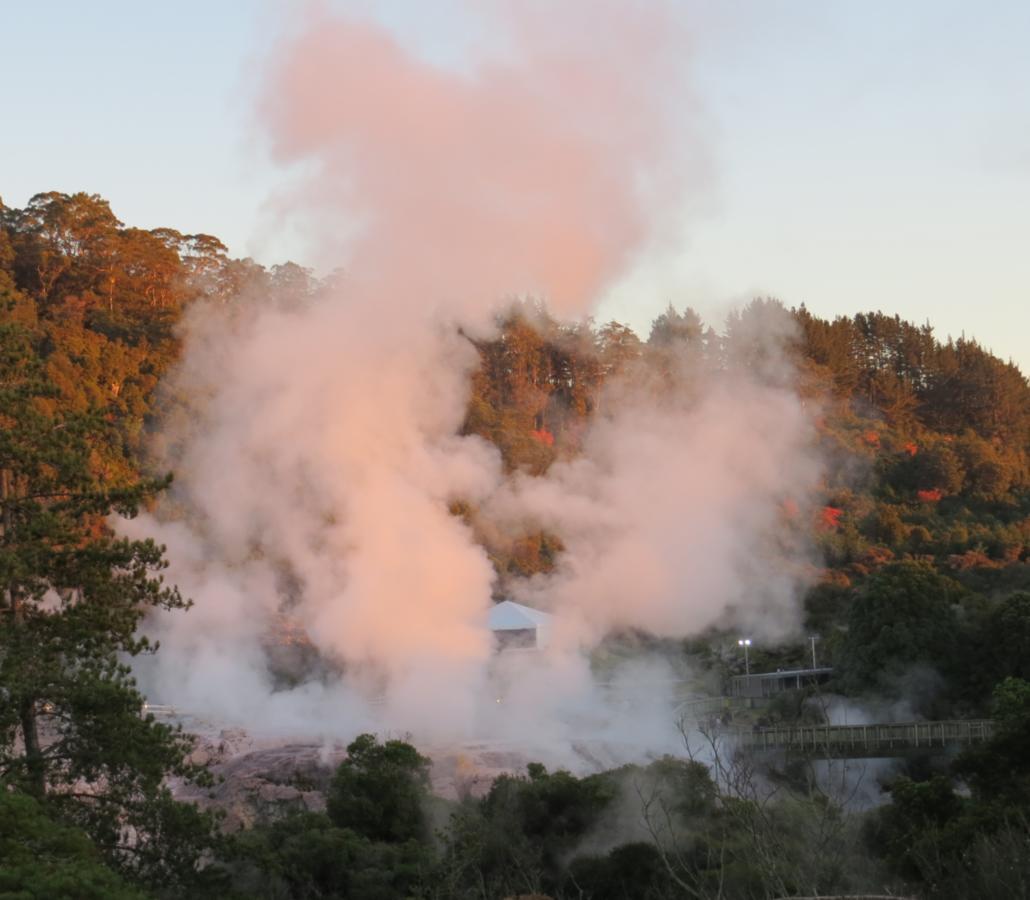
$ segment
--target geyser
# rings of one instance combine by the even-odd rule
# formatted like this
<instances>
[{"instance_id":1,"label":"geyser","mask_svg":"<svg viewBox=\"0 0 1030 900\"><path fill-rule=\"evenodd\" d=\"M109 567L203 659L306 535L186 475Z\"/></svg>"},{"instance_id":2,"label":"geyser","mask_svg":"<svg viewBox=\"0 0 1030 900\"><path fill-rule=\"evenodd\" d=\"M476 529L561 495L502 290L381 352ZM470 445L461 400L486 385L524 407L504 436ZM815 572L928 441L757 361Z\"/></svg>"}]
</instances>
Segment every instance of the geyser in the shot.
<instances>
[{"instance_id":1,"label":"geyser","mask_svg":"<svg viewBox=\"0 0 1030 900\"><path fill-rule=\"evenodd\" d=\"M693 633L732 615L777 634L792 625L796 578L768 574L782 497L804 498L817 476L804 414L784 372L779 321L765 320L764 369L735 364L730 372L692 373L688 395L671 399L647 384L613 384L577 458L557 464L544 477L505 476L495 447L461 431L477 352L465 335L488 336L513 293L533 292L562 315L586 316L603 291L689 199L695 148L668 115L687 86L683 30L664 3L498 4L492 22L505 36L505 53L453 70L428 62L376 23L320 10L308 13L271 52L259 108L274 157L285 164L302 163L307 177L278 205L306 226L325 260L347 259L346 273L311 304L287 310L253 297L229 311L196 307L187 320L183 360L166 389L202 400L174 439L175 509L122 525L127 532L155 535L169 547L170 576L197 604L189 614L150 622L163 648L141 673L152 697L261 730L345 737L369 728L401 730L431 739L458 739L492 730L568 739L577 730L569 709L604 708L584 655L612 628L639 627L667 637ZM513 673L503 718L490 713L491 636L484 624L495 580L491 563L467 525L448 510L459 499L513 533L543 525L562 535L566 549L554 574L526 582L518 598L555 614L554 638L528 669ZM287 688L273 680L261 642L285 608L329 665L320 676ZM664 705L653 714L638 704L631 721L624 710L604 727L642 743L674 739Z\"/></svg>"}]
</instances>

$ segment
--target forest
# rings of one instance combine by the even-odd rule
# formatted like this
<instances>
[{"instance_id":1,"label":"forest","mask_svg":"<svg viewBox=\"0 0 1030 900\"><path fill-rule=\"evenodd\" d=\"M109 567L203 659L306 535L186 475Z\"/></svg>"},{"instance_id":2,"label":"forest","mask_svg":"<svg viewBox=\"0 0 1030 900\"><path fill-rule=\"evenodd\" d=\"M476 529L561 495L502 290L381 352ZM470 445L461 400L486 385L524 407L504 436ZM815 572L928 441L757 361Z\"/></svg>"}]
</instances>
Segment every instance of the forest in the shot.
<instances>
[{"instance_id":1,"label":"forest","mask_svg":"<svg viewBox=\"0 0 1030 900\"><path fill-rule=\"evenodd\" d=\"M182 323L193 307L274 303L289 309L313 303L334 284L291 262L269 268L231 256L216 236L125 226L99 195L38 193L25 207L0 210L0 898L217 897L320 898L769 898L866 892L928 898L1013 897L1030 895L1030 418L1030 384L1018 368L966 337L940 339L931 327L877 311L824 321L803 306L787 310L794 325L788 340L794 388L817 413L814 438L827 465L814 511L784 501L782 519L803 532L816 550L797 640L751 651L756 672L807 665L810 635L819 635L820 663L834 667L828 691L856 702L907 703L915 716L933 719L992 718L993 739L947 760L912 759L884 785L879 803L857 810L800 765L768 773L686 740L682 755L584 777L531 764L525 773L500 777L485 794L446 801L428 791L428 760L406 741L362 734L323 785L325 811L291 811L228 834L216 814L176 800L168 784L177 779L205 786L214 776L191 756L191 737L148 714L127 658L159 651L138 630L148 610L189 608L190 600L163 580L164 550L152 541L119 538L105 520L151 507L175 477L161 469L160 423L181 411L182 400L158 388L182 354ZM469 336L479 355L462 430L496 446L507 471L538 475L576 454L614 379L632 379L657 392L690 391L692 375L740 361L761 371L762 343L752 338L775 299L758 297L717 331L688 307L668 306L643 337L619 322L562 323L541 302L514 300L489 338ZM450 509L477 533L495 569L497 600L518 580L552 570L563 551L562 535L546 531L508 541L479 521L474 506L458 502ZM678 643L674 651L716 680L743 672L734 641L715 630ZM762 709L762 724L818 720L817 705L804 695ZM619 636L646 644L648 634Z\"/></svg>"}]
</instances>

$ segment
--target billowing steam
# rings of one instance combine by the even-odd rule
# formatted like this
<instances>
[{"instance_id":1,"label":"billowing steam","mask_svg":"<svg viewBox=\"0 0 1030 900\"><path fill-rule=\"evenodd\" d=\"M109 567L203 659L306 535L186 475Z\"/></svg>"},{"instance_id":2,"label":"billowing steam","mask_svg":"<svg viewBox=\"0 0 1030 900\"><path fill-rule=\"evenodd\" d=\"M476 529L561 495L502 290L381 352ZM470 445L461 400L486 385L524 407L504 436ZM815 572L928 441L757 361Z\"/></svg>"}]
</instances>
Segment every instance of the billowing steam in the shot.
<instances>
[{"instance_id":1,"label":"billowing steam","mask_svg":"<svg viewBox=\"0 0 1030 900\"><path fill-rule=\"evenodd\" d=\"M807 432L805 411L791 392L759 384L750 373L721 373L718 378L694 375L700 395L660 402L638 391L625 395L614 412L594 423L582 457L552 466L547 478L520 477L494 495L497 516L532 517L551 532L561 535L566 551L555 575L533 581L524 589L528 604L559 608L568 637L578 646L588 634L595 642L613 627L637 628L668 637L696 634L714 625L740 624L774 639L794 628L799 570L784 563L784 553L796 557L803 550L795 541L783 546L781 500L804 495L817 473L811 454L803 445Z\"/></svg>"},{"instance_id":2,"label":"billowing steam","mask_svg":"<svg viewBox=\"0 0 1030 900\"><path fill-rule=\"evenodd\" d=\"M375 24L318 12L275 50L261 110L278 160L302 164L310 177L289 199L291 211L311 224L328 259L346 253L346 274L316 303L289 311L258 302L219 314L198 308L190 320L183 363L168 389L201 401L186 428L168 424L178 511L123 526L167 542L173 579L197 604L191 612L151 623L163 647L145 676L151 697L251 725L344 735L376 724L440 738L481 733L495 693L485 685L493 654L484 624L493 586L492 566L468 527L447 509L461 499L511 533L542 525L561 535L567 549L555 574L526 584L526 601L553 610L559 622L552 654L510 680L511 722L559 716L591 693L582 654L614 627L635 627L674 637L732 620L780 634L792 626L796 581L783 566L770 567L785 496L802 502L815 477L802 407L782 379L757 378L745 367L712 383L695 376L689 400L672 400L642 384L612 390L578 460L554 466L546 477L505 479L496 450L478 438L459 436L477 353L465 334L489 335L495 312L517 292L533 292L563 315L581 315L689 197L692 150L669 114L685 97L684 46L662 3L504 4L496 17L507 38L503 56L458 72L423 62ZM326 665L298 686L274 684L263 643L284 617L304 631Z\"/></svg>"},{"instance_id":3,"label":"billowing steam","mask_svg":"<svg viewBox=\"0 0 1030 900\"><path fill-rule=\"evenodd\" d=\"M322 226L316 235L328 264L336 266L347 249L349 285L364 308L361 323L381 322L390 333L405 319L444 315L482 322L486 308L507 295L529 293L546 298L555 313L580 315L588 311L600 291L653 234L653 228L685 199L687 181L675 170L691 158L682 127L673 128L670 113L688 108L684 66L688 55L675 19L662 3L575 2L559 4L531 1L468 5L491 9L506 38L503 59L481 61L471 73L447 70L421 60L372 23L320 15L277 50L263 106L275 157L283 163L304 163L310 176L293 198L308 220Z\"/></svg>"}]
</instances>

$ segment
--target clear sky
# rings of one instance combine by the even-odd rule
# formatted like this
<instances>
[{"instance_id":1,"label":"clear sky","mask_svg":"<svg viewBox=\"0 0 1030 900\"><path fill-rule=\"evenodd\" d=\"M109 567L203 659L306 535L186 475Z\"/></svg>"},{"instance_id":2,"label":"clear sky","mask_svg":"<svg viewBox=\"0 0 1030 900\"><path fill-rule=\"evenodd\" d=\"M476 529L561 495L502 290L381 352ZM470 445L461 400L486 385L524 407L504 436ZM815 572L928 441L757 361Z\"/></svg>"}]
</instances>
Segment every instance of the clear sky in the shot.
<instances>
[{"instance_id":1,"label":"clear sky","mask_svg":"<svg viewBox=\"0 0 1030 900\"><path fill-rule=\"evenodd\" d=\"M693 305L713 321L725 305L770 294L825 316L877 309L933 324L939 337L964 333L1030 372L1030 7L1026 0L980 2L852 0L680 0L694 37L694 85L700 108L684 126L703 133L712 168L688 209L682 240L611 293L602 311L642 330L665 304ZM165 3L62 0L0 1L0 198L17 207L42 190L95 191L108 199L126 224L216 233L235 253L271 263L304 254L300 245L278 227L267 200L286 176L269 165L250 111L262 54L293 4L247 0L181 0ZM453 2L364 2L429 53L460 59L462 43L479 38Z\"/></svg>"}]
</instances>

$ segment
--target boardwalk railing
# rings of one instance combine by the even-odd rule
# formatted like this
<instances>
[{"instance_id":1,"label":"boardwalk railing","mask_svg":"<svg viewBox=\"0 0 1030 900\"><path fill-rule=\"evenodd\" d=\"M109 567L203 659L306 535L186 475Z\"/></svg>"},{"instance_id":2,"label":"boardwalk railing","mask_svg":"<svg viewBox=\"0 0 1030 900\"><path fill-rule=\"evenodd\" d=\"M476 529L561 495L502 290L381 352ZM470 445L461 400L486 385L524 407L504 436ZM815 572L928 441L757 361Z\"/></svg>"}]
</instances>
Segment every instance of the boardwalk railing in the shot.
<instances>
[{"instance_id":1,"label":"boardwalk railing","mask_svg":"<svg viewBox=\"0 0 1030 900\"><path fill-rule=\"evenodd\" d=\"M887 757L943 750L958 750L988 741L994 735L994 722L990 720L947 720L888 724L792 726L728 730L724 733L740 751L756 753L788 753L825 758Z\"/></svg>"}]
</instances>

